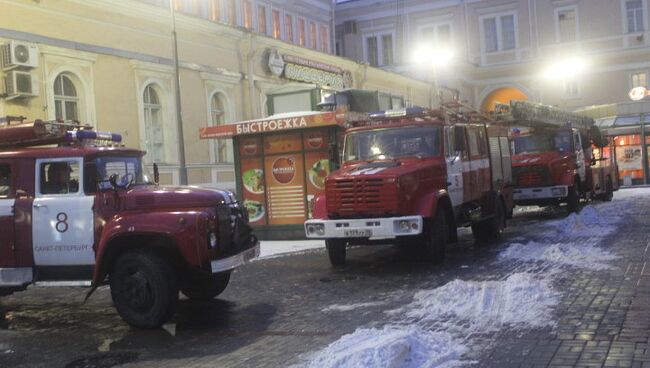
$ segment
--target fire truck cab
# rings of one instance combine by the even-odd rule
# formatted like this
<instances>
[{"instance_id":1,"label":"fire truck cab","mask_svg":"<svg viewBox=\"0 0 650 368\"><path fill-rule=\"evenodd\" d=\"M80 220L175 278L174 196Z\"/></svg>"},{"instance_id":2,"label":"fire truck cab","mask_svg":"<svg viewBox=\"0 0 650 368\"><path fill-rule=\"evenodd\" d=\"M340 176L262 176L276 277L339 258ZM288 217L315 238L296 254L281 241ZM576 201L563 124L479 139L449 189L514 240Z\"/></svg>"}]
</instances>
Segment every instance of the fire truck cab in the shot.
<instances>
[{"instance_id":1,"label":"fire truck cab","mask_svg":"<svg viewBox=\"0 0 650 368\"><path fill-rule=\"evenodd\" d=\"M444 258L445 244L457 240L457 226L470 226L477 240L483 242L500 237L513 206L511 180L510 148L506 128L490 125L477 113L466 111L460 105L433 110L414 108L376 113L346 131L341 169L331 173L325 180L325 194L315 198L314 218L305 222L305 231L308 238L325 239L332 266L345 263L347 245L394 243L419 249L427 260L437 262Z\"/></svg>"},{"instance_id":2,"label":"fire truck cab","mask_svg":"<svg viewBox=\"0 0 650 368\"><path fill-rule=\"evenodd\" d=\"M259 255L259 242L251 233L246 212L231 192L187 187L165 187L157 184L157 167L153 177L147 174L143 160L144 152L119 145L121 137L116 134L95 132L90 127L72 123L36 121L29 123L6 123L0 126L0 296L23 290L32 283L38 286L93 286L88 296L100 285L109 284L115 307L125 321L136 327L149 328L161 325L172 317L180 291L191 299L211 299L226 289L232 269Z\"/></svg>"},{"instance_id":3,"label":"fire truck cab","mask_svg":"<svg viewBox=\"0 0 650 368\"><path fill-rule=\"evenodd\" d=\"M497 117L501 122L506 122L512 126L514 197L515 203L519 205L548 205L566 203L570 212L578 211L579 200L595 198L610 201L618 187L618 172L615 161L610 157L605 157L604 152L608 150L611 157L610 142L602 136L592 119L547 106L526 102L518 101L502 107Z\"/></svg>"}]
</instances>

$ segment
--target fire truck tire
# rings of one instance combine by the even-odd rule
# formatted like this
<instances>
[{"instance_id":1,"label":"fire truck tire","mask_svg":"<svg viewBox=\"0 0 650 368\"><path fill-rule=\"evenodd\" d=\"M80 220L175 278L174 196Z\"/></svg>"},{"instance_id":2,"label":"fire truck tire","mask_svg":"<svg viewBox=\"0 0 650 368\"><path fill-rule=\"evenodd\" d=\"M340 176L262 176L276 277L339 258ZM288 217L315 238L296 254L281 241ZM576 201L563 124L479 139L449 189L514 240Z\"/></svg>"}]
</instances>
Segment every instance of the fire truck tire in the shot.
<instances>
[{"instance_id":1,"label":"fire truck tire","mask_svg":"<svg viewBox=\"0 0 650 368\"><path fill-rule=\"evenodd\" d=\"M506 224L506 214L505 207L502 200L499 198L495 198L495 205L494 216L486 220L472 225L471 227L473 235L476 241L480 243L488 243L500 239Z\"/></svg>"},{"instance_id":2,"label":"fire truck tire","mask_svg":"<svg viewBox=\"0 0 650 368\"><path fill-rule=\"evenodd\" d=\"M326 239L325 241L328 254L330 262L332 266L343 266L346 262L346 241L341 239Z\"/></svg>"},{"instance_id":3,"label":"fire truck tire","mask_svg":"<svg viewBox=\"0 0 650 368\"><path fill-rule=\"evenodd\" d=\"M194 279L181 287L181 292L191 300L198 301L208 301L213 299L224 291L228 285L231 272L229 271L214 274L196 279Z\"/></svg>"},{"instance_id":4,"label":"fire truck tire","mask_svg":"<svg viewBox=\"0 0 650 368\"><path fill-rule=\"evenodd\" d=\"M156 328L169 320L174 313L178 300L178 288L175 270L162 256L155 252L143 250L134 250L126 252L117 259L112 268L110 275L110 286L112 299L119 314L128 324L140 328Z\"/></svg>"},{"instance_id":5,"label":"fire truck tire","mask_svg":"<svg viewBox=\"0 0 650 368\"><path fill-rule=\"evenodd\" d=\"M425 260L430 263L441 263L444 261L445 253L445 249L448 237L448 229L446 215L443 208L439 207L436 212L435 216L427 221L425 231L425 238L422 244L421 252Z\"/></svg>"},{"instance_id":6,"label":"fire truck tire","mask_svg":"<svg viewBox=\"0 0 650 368\"><path fill-rule=\"evenodd\" d=\"M567 208L569 212L570 213L574 213L578 212L578 208L580 200L580 195L578 186L575 183L573 186L569 187L569 192L567 198Z\"/></svg>"},{"instance_id":7,"label":"fire truck tire","mask_svg":"<svg viewBox=\"0 0 650 368\"><path fill-rule=\"evenodd\" d=\"M607 177L606 186L606 190L604 194L603 193L600 199L604 201L611 201L613 198L613 184L611 178L612 177Z\"/></svg>"}]
</instances>

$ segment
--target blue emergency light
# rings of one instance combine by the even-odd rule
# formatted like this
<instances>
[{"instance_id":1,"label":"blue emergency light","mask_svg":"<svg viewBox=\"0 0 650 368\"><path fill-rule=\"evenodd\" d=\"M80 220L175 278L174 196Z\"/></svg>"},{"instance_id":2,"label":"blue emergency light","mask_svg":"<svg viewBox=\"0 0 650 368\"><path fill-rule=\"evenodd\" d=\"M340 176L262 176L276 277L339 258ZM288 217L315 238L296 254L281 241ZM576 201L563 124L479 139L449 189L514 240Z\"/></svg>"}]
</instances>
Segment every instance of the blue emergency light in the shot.
<instances>
[{"instance_id":1,"label":"blue emergency light","mask_svg":"<svg viewBox=\"0 0 650 368\"><path fill-rule=\"evenodd\" d=\"M119 143L122 141L122 136L119 134L107 132L100 132L89 130L78 130L76 131L70 131L66 133L66 141L71 142L78 141L91 140L95 140Z\"/></svg>"}]
</instances>

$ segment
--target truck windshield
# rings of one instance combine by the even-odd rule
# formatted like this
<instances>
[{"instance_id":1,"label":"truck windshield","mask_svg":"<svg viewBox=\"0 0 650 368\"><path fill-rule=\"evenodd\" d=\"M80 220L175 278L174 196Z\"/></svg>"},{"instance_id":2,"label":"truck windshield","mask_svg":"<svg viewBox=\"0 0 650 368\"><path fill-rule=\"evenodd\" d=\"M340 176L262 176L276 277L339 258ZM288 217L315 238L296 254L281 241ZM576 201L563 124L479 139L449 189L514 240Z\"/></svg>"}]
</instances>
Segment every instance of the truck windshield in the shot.
<instances>
[{"instance_id":1,"label":"truck windshield","mask_svg":"<svg viewBox=\"0 0 650 368\"><path fill-rule=\"evenodd\" d=\"M344 162L360 160L368 160L393 158L411 156L428 157L440 155L440 127L436 126L427 126L425 127L408 127L392 128L364 131L348 134L345 139Z\"/></svg>"},{"instance_id":2,"label":"truck windshield","mask_svg":"<svg viewBox=\"0 0 650 368\"><path fill-rule=\"evenodd\" d=\"M117 183L120 185L127 185L152 184L151 176L147 173L145 168L142 164L141 158L137 156L103 156L95 159L90 165L95 167L90 171L95 173L94 177L90 179L95 182L98 189L103 190L112 188L109 179L112 174L117 174Z\"/></svg>"},{"instance_id":3,"label":"truck windshield","mask_svg":"<svg viewBox=\"0 0 650 368\"><path fill-rule=\"evenodd\" d=\"M571 150L571 133L567 131L562 131L556 132L535 133L523 136L518 136L514 138L514 154L539 153L555 151L562 152L567 152Z\"/></svg>"}]
</instances>

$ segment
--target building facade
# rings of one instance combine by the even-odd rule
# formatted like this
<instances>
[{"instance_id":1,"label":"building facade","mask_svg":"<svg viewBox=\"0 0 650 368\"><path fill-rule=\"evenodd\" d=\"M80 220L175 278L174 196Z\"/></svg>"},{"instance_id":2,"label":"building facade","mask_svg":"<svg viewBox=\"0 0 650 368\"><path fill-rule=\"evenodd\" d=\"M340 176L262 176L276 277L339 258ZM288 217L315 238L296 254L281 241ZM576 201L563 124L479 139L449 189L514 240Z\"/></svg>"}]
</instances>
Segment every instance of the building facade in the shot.
<instances>
[{"instance_id":1,"label":"building facade","mask_svg":"<svg viewBox=\"0 0 650 368\"><path fill-rule=\"evenodd\" d=\"M162 183L179 183L180 167L172 35L172 18L168 0L62 0L56 1L0 0L0 42L4 61L0 76L5 80L4 91L0 96L0 116L21 115L29 118L77 120L93 125L98 129L122 134L126 145L147 150L147 162L159 164ZM174 2L179 64L181 106L186 164L189 184L235 190L232 144L229 140L199 140L199 128L261 117L274 113L307 110L314 107L317 92L326 89L360 88L376 90L387 96L399 96L408 103L427 104L433 91L430 84L334 55L332 45L333 4L327 0L289 1L179 0ZM284 68L278 74L277 57Z\"/></svg>"},{"instance_id":2,"label":"building facade","mask_svg":"<svg viewBox=\"0 0 650 368\"><path fill-rule=\"evenodd\" d=\"M431 78L432 72L438 83L459 89L462 97L478 108L489 109L491 102L516 97L572 109L588 106L628 101L628 91L634 86L647 86L650 67L650 36L648 32L648 0L438 0L434 1L412 0L352 0L339 2L336 7L336 50L340 55L398 72ZM414 52L425 44L437 51L446 50L452 59L445 65L416 63Z\"/></svg>"}]
</instances>

